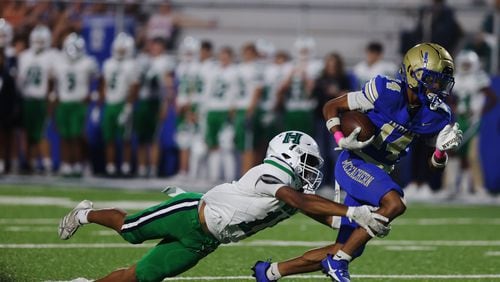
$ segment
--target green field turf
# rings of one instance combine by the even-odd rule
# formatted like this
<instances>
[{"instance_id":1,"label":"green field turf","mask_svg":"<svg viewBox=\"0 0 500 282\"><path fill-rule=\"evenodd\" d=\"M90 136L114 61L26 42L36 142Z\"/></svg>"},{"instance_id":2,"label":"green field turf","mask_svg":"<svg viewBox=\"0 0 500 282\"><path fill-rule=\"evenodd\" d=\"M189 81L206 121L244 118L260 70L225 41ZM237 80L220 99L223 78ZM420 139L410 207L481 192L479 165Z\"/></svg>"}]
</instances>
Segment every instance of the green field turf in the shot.
<instances>
[{"instance_id":1,"label":"green field turf","mask_svg":"<svg viewBox=\"0 0 500 282\"><path fill-rule=\"evenodd\" d=\"M97 189L66 189L54 187L30 187L0 185L0 281L52 281L69 280L79 277L96 279L119 267L130 265L140 258L154 242L133 248L111 231L99 226L88 225L78 231L70 241L60 241L57 236L58 220L71 209L70 207L85 198L93 200L96 207L102 207L106 205L129 206L134 203L136 208L167 199L161 192L138 192ZM392 232L387 238L373 240L362 257L351 264L351 273L355 281L500 281L500 206L410 205L406 214L394 223ZM181 276L190 281L204 281L209 278L213 281L250 281L250 268L256 260L271 259L275 261L297 256L307 250L334 240L337 232L324 227L301 215L297 215L273 228L264 231L238 244L221 247L192 269ZM319 271L306 277L291 277L281 281L329 281Z\"/></svg>"}]
</instances>

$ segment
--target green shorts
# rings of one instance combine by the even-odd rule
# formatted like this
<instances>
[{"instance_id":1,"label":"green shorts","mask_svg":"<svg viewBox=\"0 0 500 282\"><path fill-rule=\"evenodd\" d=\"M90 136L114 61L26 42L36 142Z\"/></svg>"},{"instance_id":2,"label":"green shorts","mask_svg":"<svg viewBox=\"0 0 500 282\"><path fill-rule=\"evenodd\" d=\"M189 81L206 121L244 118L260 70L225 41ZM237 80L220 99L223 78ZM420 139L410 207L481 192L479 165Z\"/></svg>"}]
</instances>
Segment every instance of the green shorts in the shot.
<instances>
[{"instance_id":1,"label":"green shorts","mask_svg":"<svg viewBox=\"0 0 500 282\"><path fill-rule=\"evenodd\" d=\"M139 281L161 281L165 278L175 276L193 267L203 258L212 252L219 246L220 242L211 235L206 234L202 229L198 216L198 205L202 195L198 193L183 193L160 204L131 215L127 216L121 231L121 236L127 241L133 244L139 244L146 240L157 239L163 239L136 263L136 276Z\"/></svg>"},{"instance_id":2,"label":"green shorts","mask_svg":"<svg viewBox=\"0 0 500 282\"><path fill-rule=\"evenodd\" d=\"M118 122L118 118L124 107L124 103L119 103L117 104L106 104L104 110L102 125L102 131L105 142L111 142L118 138L123 138L125 134L125 127Z\"/></svg>"},{"instance_id":3,"label":"green shorts","mask_svg":"<svg viewBox=\"0 0 500 282\"><path fill-rule=\"evenodd\" d=\"M134 130L137 135L138 140L139 144L150 143L154 140L155 134L157 130L158 120L158 115L160 107L160 102L157 98L152 100L139 100L136 108L134 114Z\"/></svg>"},{"instance_id":4,"label":"green shorts","mask_svg":"<svg viewBox=\"0 0 500 282\"><path fill-rule=\"evenodd\" d=\"M56 122L58 130L62 138L66 139L73 138L81 137L84 135L84 131L86 111L86 105L82 102L61 102L58 106L56 112Z\"/></svg>"},{"instance_id":5,"label":"green shorts","mask_svg":"<svg viewBox=\"0 0 500 282\"><path fill-rule=\"evenodd\" d=\"M218 136L224 125L228 122L229 118L229 111L211 111L207 113L207 120L206 135L205 137L208 148L214 148L219 146Z\"/></svg>"},{"instance_id":6,"label":"green shorts","mask_svg":"<svg viewBox=\"0 0 500 282\"><path fill-rule=\"evenodd\" d=\"M284 121L285 131L295 130L304 132L305 133L311 135L313 134L314 122L313 123L314 118L313 111L302 110L300 111L287 111L284 116Z\"/></svg>"},{"instance_id":7,"label":"green shorts","mask_svg":"<svg viewBox=\"0 0 500 282\"><path fill-rule=\"evenodd\" d=\"M260 122L261 116L262 115L260 110L257 110L254 115L250 120L247 120L246 115L246 110L239 110L236 112L235 125L235 139L236 149L241 152L250 150L254 149L256 145L257 135L262 134L262 126Z\"/></svg>"},{"instance_id":8,"label":"green shorts","mask_svg":"<svg viewBox=\"0 0 500 282\"><path fill-rule=\"evenodd\" d=\"M26 131L27 136L29 144L35 144L40 142L43 136L46 125L47 107L47 103L45 99L40 99L26 98L23 103L23 125Z\"/></svg>"}]
</instances>

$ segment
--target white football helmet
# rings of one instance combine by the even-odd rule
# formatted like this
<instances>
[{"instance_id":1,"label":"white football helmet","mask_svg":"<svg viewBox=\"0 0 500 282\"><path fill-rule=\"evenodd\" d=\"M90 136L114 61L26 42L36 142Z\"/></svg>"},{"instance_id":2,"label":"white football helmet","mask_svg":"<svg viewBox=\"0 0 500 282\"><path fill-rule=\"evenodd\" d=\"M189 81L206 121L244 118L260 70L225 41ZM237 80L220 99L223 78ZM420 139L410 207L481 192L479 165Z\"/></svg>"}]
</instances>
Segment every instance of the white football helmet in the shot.
<instances>
[{"instance_id":1,"label":"white football helmet","mask_svg":"<svg viewBox=\"0 0 500 282\"><path fill-rule=\"evenodd\" d=\"M1 18L0 19L0 48L3 48L10 45L12 41L13 35L13 31L12 27L5 19Z\"/></svg>"},{"instance_id":2,"label":"white football helmet","mask_svg":"<svg viewBox=\"0 0 500 282\"><path fill-rule=\"evenodd\" d=\"M478 54L471 50L461 50L455 59L457 75L474 73L480 70L480 60Z\"/></svg>"},{"instance_id":3,"label":"white football helmet","mask_svg":"<svg viewBox=\"0 0 500 282\"><path fill-rule=\"evenodd\" d=\"M323 160L319 152L319 149L317 144L313 138L307 134L299 131L287 131L279 134L270 141L266 154L266 158L273 157L277 158L288 164L302 181L304 190L308 190L308 192L313 192L318 188L322 181L323 175L320 169L323 164Z\"/></svg>"},{"instance_id":4,"label":"white football helmet","mask_svg":"<svg viewBox=\"0 0 500 282\"><path fill-rule=\"evenodd\" d=\"M256 46L257 51L261 57L265 59L269 59L273 58L276 52L276 49L273 43L264 39L258 39L255 44Z\"/></svg>"},{"instance_id":5,"label":"white football helmet","mask_svg":"<svg viewBox=\"0 0 500 282\"><path fill-rule=\"evenodd\" d=\"M48 27L43 25L39 25L34 28L30 34L30 48L32 48L36 53L43 51L47 49L51 46L51 33Z\"/></svg>"},{"instance_id":6,"label":"white football helmet","mask_svg":"<svg viewBox=\"0 0 500 282\"><path fill-rule=\"evenodd\" d=\"M63 48L64 52L68 59L75 61L82 57L85 53L85 42L83 38L76 33L70 33L65 39L63 44Z\"/></svg>"},{"instance_id":7,"label":"white football helmet","mask_svg":"<svg viewBox=\"0 0 500 282\"><path fill-rule=\"evenodd\" d=\"M200 49L200 41L195 38L190 36L186 36L182 41L179 49L180 53L180 57L182 61L184 61L188 62L196 60L198 58L198 54Z\"/></svg>"},{"instance_id":8,"label":"white football helmet","mask_svg":"<svg viewBox=\"0 0 500 282\"><path fill-rule=\"evenodd\" d=\"M294 43L293 50L293 54L296 59L300 61L304 61L310 59L312 59L315 55L316 44L315 40L311 37L298 37Z\"/></svg>"},{"instance_id":9,"label":"white football helmet","mask_svg":"<svg viewBox=\"0 0 500 282\"><path fill-rule=\"evenodd\" d=\"M135 44L134 40L131 36L124 32L120 32L115 38L112 44L112 55L115 59L120 60L127 59L125 58L130 58L134 55L135 49Z\"/></svg>"}]
</instances>

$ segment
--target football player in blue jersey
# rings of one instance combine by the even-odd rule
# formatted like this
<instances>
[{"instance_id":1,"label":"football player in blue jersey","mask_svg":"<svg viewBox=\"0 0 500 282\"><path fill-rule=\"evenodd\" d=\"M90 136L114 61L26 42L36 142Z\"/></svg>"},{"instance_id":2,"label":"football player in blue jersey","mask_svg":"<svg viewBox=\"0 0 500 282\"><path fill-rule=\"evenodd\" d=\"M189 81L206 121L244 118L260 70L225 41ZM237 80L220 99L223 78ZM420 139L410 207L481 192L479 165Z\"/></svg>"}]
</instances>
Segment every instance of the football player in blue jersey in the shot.
<instances>
[{"instance_id":1,"label":"football player in blue jersey","mask_svg":"<svg viewBox=\"0 0 500 282\"><path fill-rule=\"evenodd\" d=\"M325 104L323 111L328 130L333 134L338 146L342 151L337 161L335 169L336 180L346 193L345 204L357 206L367 204L380 207L377 212L391 220L403 214L406 209L403 190L389 175L396 163L406 154L411 143L417 138L423 138L436 149L430 160L430 165L438 170L445 167L448 159L446 151L457 148L462 140L462 133L457 124L451 125L451 110L444 102L454 85L454 65L452 57L443 47L433 43L422 43L413 47L405 54L401 69L401 80L382 76L378 76L368 81L361 91L348 93ZM342 218L340 229L335 244L309 251L299 257L281 263L257 262L253 269L257 281L274 281L286 275L315 271L321 269L334 281L350 281L348 266L351 260L361 255L366 244L372 237L355 223L346 218ZM375 127L375 133L373 137L363 142L356 140L361 128L356 129L347 137L341 132L339 114L350 110L364 111Z\"/></svg>"}]
</instances>

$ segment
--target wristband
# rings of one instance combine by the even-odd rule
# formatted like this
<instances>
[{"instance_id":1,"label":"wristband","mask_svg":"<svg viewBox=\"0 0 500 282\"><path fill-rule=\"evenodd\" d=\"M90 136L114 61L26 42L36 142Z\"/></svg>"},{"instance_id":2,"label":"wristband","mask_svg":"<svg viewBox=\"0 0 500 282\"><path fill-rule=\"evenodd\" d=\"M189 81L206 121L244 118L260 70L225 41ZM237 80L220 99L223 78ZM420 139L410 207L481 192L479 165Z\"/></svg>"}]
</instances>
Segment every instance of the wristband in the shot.
<instances>
[{"instance_id":1,"label":"wristband","mask_svg":"<svg viewBox=\"0 0 500 282\"><path fill-rule=\"evenodd\" d=\"M447 165L448 159L448 154L447 156L446 152L443 152L436 150L437 151L432 155L431 160L431 164L436 168L443 168ZM439 152L443 155L440 157L439 158L436 152ZM442 159L444 158L444 161L437 162L436 158L441 160Z\"/></svg>"},{"instance_id":2,"label":"wristband","mask_svg":"<svg viewBox=\"0 0 500 282\"><path fill-rule=\"evenodd\" d=\"M346 217L352 219L354 212L355 208L350 206L349 206L346 213Z\"/></svg>"},{"instance_id":3,"label":"wristband","mask_svg":"<svg viewBox=\"0 0 500 282\"><path fill-rule=\"evenodd\" d=\"M335 126L341 125L340 124L340 119L337 117L332 117L334 118L331 118L326 122L326 126L329 131Z\"/></svg>"},{"instance_id":4,"label":"wristband","mask_svg":"<svg viewBox=\"0 0 500 282\"><path fill-rule=\"evenodd\" d=\"M336 131L334 134L334 138L337 144L339 144L340 141L343 137L344 139L344 133L343 135L342 131Z\"/></svg>"},{"instance_id":5,"label":"wristband","mask_svg":"<svg viewBox=\"0 0 500 282\"><path fill-rule=\"evenodd\" d=\"M435 155L437 159L441 159L445 157L447 155L445 151L441 151L438 149L436 149L434 153L434 155Z\"/></svg>"}]
</instances>

